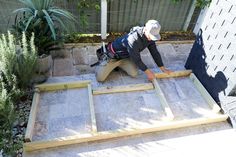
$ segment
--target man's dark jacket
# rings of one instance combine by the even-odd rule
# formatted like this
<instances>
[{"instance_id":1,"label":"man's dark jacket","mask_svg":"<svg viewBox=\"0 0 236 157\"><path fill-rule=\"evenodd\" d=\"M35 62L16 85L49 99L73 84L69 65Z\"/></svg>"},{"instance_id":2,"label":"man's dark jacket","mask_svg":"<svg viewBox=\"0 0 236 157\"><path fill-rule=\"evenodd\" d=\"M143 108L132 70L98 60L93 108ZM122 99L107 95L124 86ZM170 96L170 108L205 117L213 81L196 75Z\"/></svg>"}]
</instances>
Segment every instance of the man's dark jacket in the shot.
<instances>
[{"instance_id":1,"label":"man's dark jacket","mask_svg":"<svg viewBox=\"0 0 236 157\"><path fill-rule=\"evenodd\" d=\"M154 41L149 41L145 35L143 29L145 28L143 27L136 27L135 30L131 30L130 33L123 36L119 38L112 42L112 46L117 55L121 58L126 58L130 57L139 68L143 71L147 70L147 66L142 62L140 52L146 48L148 48L155 62L158 66L159 67L163 66L163 62L162 61L161 56L156 47L156 45Z\"/></svg>"}]
</instances>

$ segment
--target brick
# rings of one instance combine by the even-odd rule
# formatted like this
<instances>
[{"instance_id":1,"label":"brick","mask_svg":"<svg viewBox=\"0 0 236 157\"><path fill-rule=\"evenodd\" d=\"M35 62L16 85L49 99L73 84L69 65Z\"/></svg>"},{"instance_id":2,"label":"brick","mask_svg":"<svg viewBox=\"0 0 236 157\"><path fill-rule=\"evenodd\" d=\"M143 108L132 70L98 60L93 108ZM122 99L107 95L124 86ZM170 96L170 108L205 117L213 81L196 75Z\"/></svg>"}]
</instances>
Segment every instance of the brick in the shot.
<instances>
[{"instance_id":1,"label":"brick","mask_svg":"<svg viewBox=\"0 0 236 157\"><path fill-rule=\"evenodd\" d=\"M72 60L68 58L64 58L66 59L55 59L54 62L53 72L53 76L67 76L74 75L74 70L72 62Z\"/></svg>"}]
</instances>

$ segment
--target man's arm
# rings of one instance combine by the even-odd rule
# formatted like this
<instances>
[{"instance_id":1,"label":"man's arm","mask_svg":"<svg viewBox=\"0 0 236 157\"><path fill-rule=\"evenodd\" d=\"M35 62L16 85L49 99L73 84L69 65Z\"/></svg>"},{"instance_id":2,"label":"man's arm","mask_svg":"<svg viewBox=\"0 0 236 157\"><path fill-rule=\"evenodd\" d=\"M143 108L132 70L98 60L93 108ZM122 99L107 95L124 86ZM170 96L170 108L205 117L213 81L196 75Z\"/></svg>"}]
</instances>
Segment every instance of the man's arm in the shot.
<instances>
[{"instance_id":1,"label":"man's arm","mask_svg":"<svg viewBox=\"0 0 236 157\"><path fill-rule=\"evenodd\" d=\"M156 47L155 41L154 43L153 41L148 47L149 50L156 64L157 64L161 71L168 74L172 72L172 71L169 70L165 68L160 54Z\"/></svg>"},{"instance_id":2,"label":"man's arm","mask_svg":"<svg viewBox=\"0 0 236 157\"><path fill-rule=\"evenodd\" d=\"M155 62L158 66L159 67L160 67L164 66L161 56L158 50L157 50L155 42L151 42L151 43L148 47L149 50Z\"/></svg>"}]
</instances>

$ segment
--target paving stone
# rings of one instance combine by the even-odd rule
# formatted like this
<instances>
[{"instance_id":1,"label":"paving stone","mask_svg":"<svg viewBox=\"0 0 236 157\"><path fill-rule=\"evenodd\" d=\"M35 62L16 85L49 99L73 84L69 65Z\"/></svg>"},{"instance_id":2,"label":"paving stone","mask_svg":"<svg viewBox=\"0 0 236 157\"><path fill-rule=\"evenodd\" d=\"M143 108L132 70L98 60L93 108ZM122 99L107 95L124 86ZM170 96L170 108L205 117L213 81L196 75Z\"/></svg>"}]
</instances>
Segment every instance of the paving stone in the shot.
<instances>
[{"instance_id":1,"label":"paving stone","mask_svg":"<svg viewBox=\"0 0 236 157\"><path fill-rule=\"evenodd\" d=\"M94 63L94 61L98 59L95 58L96 54L97 47L95 46L85 46L83 47L77 47L73 49L72 54L74 61L74 65L83 64L89 65Z\"/></svg>"},{"instance_id":2,"label":"paving stone","mask_svg":"<svg viewBox=\"0 0 236 157\"><path fill-rule=\"evenodd\" d=\"M70 58L67 58L63 59L54 59L53 76L67 76L74 75L74 71L72 61Z\"/></svg>"}]
</instances>

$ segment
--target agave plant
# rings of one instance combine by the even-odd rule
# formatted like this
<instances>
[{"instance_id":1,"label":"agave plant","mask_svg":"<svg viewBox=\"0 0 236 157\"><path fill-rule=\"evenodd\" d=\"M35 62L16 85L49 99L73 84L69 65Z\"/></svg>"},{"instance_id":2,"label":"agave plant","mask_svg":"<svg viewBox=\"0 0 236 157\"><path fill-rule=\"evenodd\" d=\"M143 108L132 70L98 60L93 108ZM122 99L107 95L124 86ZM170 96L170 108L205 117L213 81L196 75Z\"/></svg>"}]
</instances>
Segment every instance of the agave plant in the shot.
<instances>
[{"instance_id":1,"label":"agave plant","mask_svg":"<svg viewBox=\"0 0 236 157\"><path fill-rule=\"evenodd\" d=\"M71 26L73 26L76 21L75 17L69 12L67 11L54 6L54 0L19 0L24 6L23 8L19 8L13 12L16 13L15 25L13 28L20 34L24 31L30 35L33 31L35 35L35 43L38 48L38 51L39 55L46 53L52 49L56 47L52 45L57 45L60 40L63 33L63 32L67 32L70 30Z\"/></svg>"}]
</instances>

